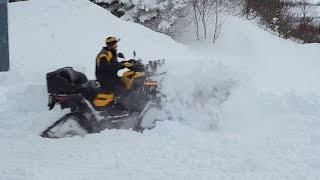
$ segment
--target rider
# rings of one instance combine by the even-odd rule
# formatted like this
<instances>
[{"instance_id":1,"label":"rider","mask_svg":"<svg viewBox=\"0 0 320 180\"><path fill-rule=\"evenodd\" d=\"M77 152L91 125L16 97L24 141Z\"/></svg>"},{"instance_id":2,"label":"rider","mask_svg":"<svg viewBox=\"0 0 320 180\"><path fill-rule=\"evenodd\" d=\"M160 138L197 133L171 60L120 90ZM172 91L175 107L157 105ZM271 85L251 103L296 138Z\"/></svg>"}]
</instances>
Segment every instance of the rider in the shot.
<instances>
[{"instance_id":1,"label":"rider","mask_svg":"<svg viewBox=\"0 0 320 180\"><path fill-rule=\"evenodd\" d=\"M97 108L110 113L115 114L120 116L129 114L128 112L113 107L114 103L115 93L118 97L124 90L124 86L120 78L117 74L118 70L123 69L127 67L131 67L132 64L126 61L118 62L117 56L124 58L121 53L117 54L117 43L121 40L114 37L108 37L106 40L106 47L103 47L99 54L97 55L96 62L96 77L101 86L102 92L97 95L93 103Z\"/></svg>"}]
</instances>

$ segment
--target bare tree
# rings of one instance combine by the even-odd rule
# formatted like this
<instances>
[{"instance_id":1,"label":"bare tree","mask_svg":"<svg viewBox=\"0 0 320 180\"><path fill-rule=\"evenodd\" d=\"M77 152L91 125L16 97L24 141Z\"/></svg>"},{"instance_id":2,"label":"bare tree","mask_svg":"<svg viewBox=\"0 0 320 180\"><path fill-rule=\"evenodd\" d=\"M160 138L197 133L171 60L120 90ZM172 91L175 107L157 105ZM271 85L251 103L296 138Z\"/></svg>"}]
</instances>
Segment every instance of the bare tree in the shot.
<instances>
[{"instance_id":1,"label":"bare tree","mask_svg":"<svg viewBox=\"0 0 320 180\"><path fill-rule=\"evenodd\" d=\"M260 0L240 0L242 6L242 10L244 14L245 14L247 19L250 19L252 15L252 18L255 18L260 15L259 14L258 12L262 9L259 8L261 8L264 1ZM269 1L271 0L267 1L267 3L273 3Z\"/></svg>"},{"instance_id":2,"label":"bare tree","mask_svg":"<svg viewBox=\"0 0 320 180\"><path fill-rule=\"evenodd\" d=\"M298 0L300 1L292 0L243 0L243 7L242 12L249 17L253 13L260 17L260 23L267 28L277 32L280 37L286 38L295 38L300 39L304 43L320 42L320 38L319 34L318 25L315 20L319 14L316 11L316 6L314 2L310 0Z\"/></svg>"},{"instance_id":3,"label":"bare tree","mask_svg":"<svg viewBox=\"0 0 320 180\"><path fill-rule=\"evenodd\" d=\"M244 0L227 0L225 1L229 10L227 10L231 13L230 14L237 16L243 15L242 14L241 10L242 12L243 10Z\"/></svg>"},{"instance_id":4,"label":"bare tree","mask_svg":"<svg viewBox=\"0 0 320 180\"><path fill-rule=\"evenodd\" d=\"M195 31L197 38L197 40L200 40L199 29L199 23L200 19L198 11L198 6L199 0L192 0L190 1L192 8L192 12L193 12L192 16L192 20L194 23L195 27Z\"/></svg>"},{"instance_id":5,"label":"bare tree","mask_svg":"<svg viewBox=\"0 0 320 180\"><path fill-rule=\"evenodd\" d=\"M293 30L295 27L295 21L296 13L290 9L292 7L287 4L285 4L281 10L279 17L278 26L279 26L278 29L279 37L282 37L286 39L290 38L293 32Z\"/></svg>"},{"instance_id":6,"label":"bare tree","mask_svg":"<svg viewBox=\"0 0 320 180\"><path fill-rule=\"evenodd\" d=\"M301 13L301 24L305 24L305 25L313 21L316 16L316 12L314 6L308 1L310 0L301 0L300 4L299 9Z\"/></svg>"},{"instance_id":7,"label":"bare tree","mask_svg":"<svg viewBox=\"0 0 320 180\"><path fill-rule=\"evenodd\" d=\"M192 7L192 13L193 11L192 20L194 22L196 33L198 40L200 39L200 33L199 35L200 26L200 22L202 27L204 35L204 38L207 39L207 31L210 9L210 4L212 0L190 0L190 3Z\"/></svg>"},{"instance_id":8,"label":"bare tree","mask_svg":"<svg viewBox=\"0 0 320 180\"><path fill-rule=\"evenodd\" d=\"M210 6L211 0L199 0L198 3L199 1L197 8L198 8L198 12L199 14L201 23L202 23L204 35L204 38L207 39L207 28L210 10Z\"/></svg>"},{"instance_id":9,"label":"bare tree","mask_svg":"<svg viewBox=\"0 0 320 180\"><path fill-rule=\"evenodd\" d=\"M199 41L200 37L199 31L200 29L200 24L201 26L203 31L204 39L208 39L208 29L209 27L213 27L213 43L216 41L219 36L222 29L222 25L226 18L227 12L233 8L235 7L231 6L227 6L227 0L189 0L190 4L192 7L192 21L194 22L197 38ZM212 22L214 24L211 26Z\"/></svg>"},{"instance_id":10,"label":"bare tree","mask_svg":"<svg viewBox=\"0 0 320 180\"><path fill-rule=\"evenodd\" d=\"M247 19L249 19L250 12L252 11L253 5L253 0L243 0L242 4L243 2L243 8L242 10L244 14L245 14Z\"/></svg>"},{"instance_id":11,"label":"bare tree","mask_svg":"<svg viewBox=\"0 0 320 180\"><path fill-rule=\"evenodd\" d=\"M313 24L312 24L316 16L316 14L315 7L311 4L309 0L301 0L299 7L299 8L301 15L297 31L297 34L302 41L303 39L303 43L312 42L313 36L313 32L312 34L313 28Z\"/></svg>"},{"instance_id":12,"label":"bare tree","mask_svg":"<svg viewBox=\"0 0 320 180\"><path fill-rule=\"evenodd\" d=\"M230 10L227 5L227 4L224 3L227 1L219 0L212 0L210 4L210 14L214 15L212 17L214 26L213 27L213 42L214 44L220 35L222 28L222 26L224 22L225 21L227 16L228 10Z\"/></svg>"}]
</instances>

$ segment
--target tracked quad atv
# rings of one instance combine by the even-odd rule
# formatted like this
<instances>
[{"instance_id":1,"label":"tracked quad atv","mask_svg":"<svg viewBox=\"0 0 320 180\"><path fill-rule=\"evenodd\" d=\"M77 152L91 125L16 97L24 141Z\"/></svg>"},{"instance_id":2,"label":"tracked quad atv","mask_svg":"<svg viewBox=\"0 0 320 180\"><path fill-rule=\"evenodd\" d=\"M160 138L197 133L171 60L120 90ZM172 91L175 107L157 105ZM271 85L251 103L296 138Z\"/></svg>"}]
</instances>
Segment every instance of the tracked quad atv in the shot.
<instances>
[{"instance_id":1,"label":"tracked quad atv","mask_svg":"<svg viewBox=\"0 0 320 180\"><path fill-rule=\"evenodd\" d=\"M71 67L65 67L52 72L47 73L47 87L49 95L49 101L48 105L50 110L58 103L62 109L70 108L70 112L66 114L41 133L41 136L47 138L58 138L69 137L78 135L83 136L90 133L98 133L106 129L131 129L137 131L141 131L154 128L157 120L155 114L161 109L161 100L163 96L159 91L159 82L152 79L158 78L166 72L158 73L158 68L164 64L164 60L149 61L149 65L143 65L140 60L134 60L133 66L126 72L122 75L121 80L126 81L127 87L126 95L116 99L113 105L114 108L125 108L129 112L127 116L119 116L111 115L107 112L97 110L93 104L94 99L101 90L99 83L94 80L88 80L84 74L75 70Z\"/></svg>"}]
</instances>

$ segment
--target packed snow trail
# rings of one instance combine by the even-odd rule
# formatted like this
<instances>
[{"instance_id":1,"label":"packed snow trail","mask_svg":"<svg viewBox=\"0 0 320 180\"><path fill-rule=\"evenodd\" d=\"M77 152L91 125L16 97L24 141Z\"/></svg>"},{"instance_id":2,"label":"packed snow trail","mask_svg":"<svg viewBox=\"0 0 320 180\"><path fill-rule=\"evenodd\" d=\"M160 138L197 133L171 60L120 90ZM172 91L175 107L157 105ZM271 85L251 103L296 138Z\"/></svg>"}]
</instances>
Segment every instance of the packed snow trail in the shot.
<instances>
[{"instance_id":1,"label":"packed snow trail","mask_svg":"<svg viewBox=\"0 0 320 180\"><path fill-rule=\"evenodd\" d=\"M316 80L319 64L316 59L319 55L320 49L318 45L303 46L279 39L261 30L252 23L236 18L227 21L222 36L214 47L203 42L189 48L177 43L165 35L159 34L134 23L121 21L103 9L85 0L72 1L58 0L53 1L34 0L9 4L10 21L11 71L6 73L0 73L0 179L26 180L43 179L66 179L70 180L87 179L317 179L320 175L320 136L319 129L320 105L319 86ZM40 138L39 133L67 112L57 109L48 112L45 79L46 72L65 66L73 66L77 70L85 72L90 78L94 77L94 60L106 37L111 35L120 37L119 50L129 57L134 49L144 61L166 58L168 69L167 79L163 82L163 91L168 97L166 112L172 115L172 120L159 122L156 128L143 134L131 131L108 130L98 134L54 140ZM275 52L274 56L266 52Z\"/></svg>"}]
</instances>

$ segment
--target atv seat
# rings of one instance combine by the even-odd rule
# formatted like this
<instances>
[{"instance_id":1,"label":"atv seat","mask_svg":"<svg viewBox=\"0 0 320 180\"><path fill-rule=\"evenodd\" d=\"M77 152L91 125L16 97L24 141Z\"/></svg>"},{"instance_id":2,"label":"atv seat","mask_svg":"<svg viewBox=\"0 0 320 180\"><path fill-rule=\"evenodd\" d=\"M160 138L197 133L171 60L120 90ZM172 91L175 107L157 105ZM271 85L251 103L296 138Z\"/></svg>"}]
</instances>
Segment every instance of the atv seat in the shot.
<instances>
[{"instance_id":1,"label":"atv seat","mask_svg":"<svg viewBox=\"0 0 320 180\"><path fill-rule=\"evenodd\" d=\"M55 71L47 73L47 87L48 93L64 93L68 94L69 93L73 93L77 89L83 84L87 83L88 81L87 77L83 73L76 71L71 67L65 67Z\"/></svg>"},{"instance_id":2,"label":"atv seat","mask_svg":"<svg viewBox=\"0 0 320 180\"><path fill-rule=\"evenodd\" d=\"M83 73L76 71L71 67L65 67L67 68L63 68L60 75L63 77L65 77L71 84L72 85L80 85L85 83L89 80L87 78Z\"/></svg>"}]
</instances>

